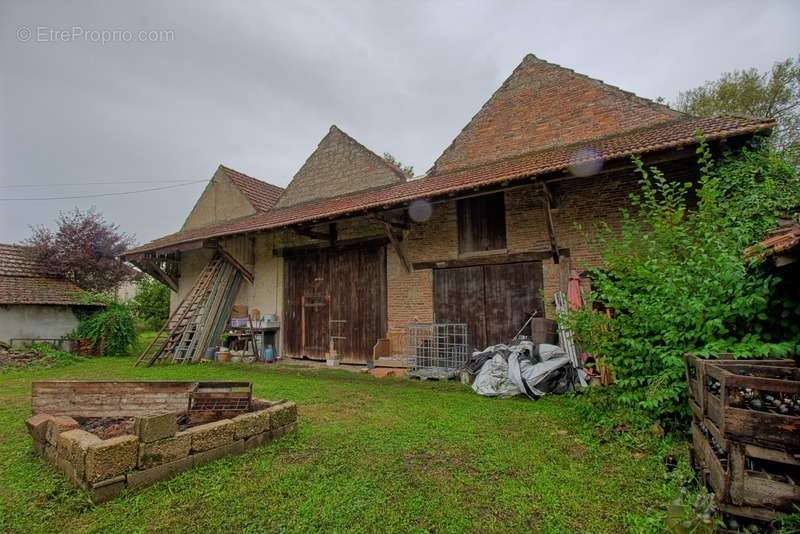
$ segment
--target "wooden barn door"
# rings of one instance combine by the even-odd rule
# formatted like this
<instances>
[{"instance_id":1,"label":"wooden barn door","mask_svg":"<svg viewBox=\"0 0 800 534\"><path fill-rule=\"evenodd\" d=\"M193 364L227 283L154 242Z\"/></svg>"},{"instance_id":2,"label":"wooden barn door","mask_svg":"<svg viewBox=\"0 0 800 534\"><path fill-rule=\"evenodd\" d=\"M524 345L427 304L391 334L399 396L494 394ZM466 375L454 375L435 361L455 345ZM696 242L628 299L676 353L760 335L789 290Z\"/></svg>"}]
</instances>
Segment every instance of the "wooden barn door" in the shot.
<instances>
[{"instance_id":1,"label":"wooden barn door","mask_svg":"<svg viewBox=\"0 0 800 534\"><path fill-rule=\"evenodd\" d=\"M435 270L434 287L435 318L436 322L459 323L466 323L469 346L483 347L486 343L485 313L483 287L483 266L442 269Z\"/></svg>"},{"instance_id":2,"label":"wooden barn door","mask_svg":"<svg viewBox=\"0 0 800 534\"><path fill-rule=\"evenodd\" d=\"M434 313L436 322L467 323L470 347L479 350L491 345L510 342L532 311L537 310L540 317L543 309L540 297L543 282L541 262L522 262L518 263L439 269L434 270ZM529 328L526 334L530 335Z\"/></svg>"},{"instance_id":3,"label":"wooden barn door","mask_svg":"<svg viewBox=\"0 0 800 534\"><path fill-rule=\"evenodd\" d=\"M284 289L284 305L285 353L290 356L324 359L329 349L332 336L339 359L345 362L364 363L371 357L373 347L378 339L386 335L386 275L385 246L379 245L339 250L323 249L287 256Z\"/></svg>"}]
</instances>

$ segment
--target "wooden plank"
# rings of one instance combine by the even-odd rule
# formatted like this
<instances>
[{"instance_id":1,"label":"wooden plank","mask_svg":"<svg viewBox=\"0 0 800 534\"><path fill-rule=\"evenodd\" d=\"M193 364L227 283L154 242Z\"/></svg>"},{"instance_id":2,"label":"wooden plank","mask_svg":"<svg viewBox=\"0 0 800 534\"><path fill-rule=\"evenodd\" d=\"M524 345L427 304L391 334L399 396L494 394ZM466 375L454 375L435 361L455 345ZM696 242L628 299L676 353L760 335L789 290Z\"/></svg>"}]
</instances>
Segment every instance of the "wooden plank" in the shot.
<instances>
[{"instance_id":1,"label":"wooden plank","mask_svg":"<svg viewBox=\"0 0 800 534\"><path fill-rule=\"evenodd\" d=\"M195 383L191 382L177 382L105 381L49 381L45 382L34 382L32 386L31 403L32 413L47 413L53 415L67 415L75 417L111 417L115 416L128 417L144 414L163 409L179 412L185 411L188 405L188 393Z\"/></svg>"},{"instance_id":2,"label":"wooden plank","mask_svg":"<svg viewBox=\"0 0 800 534\"><path fill-rule=\"evenodd\" d=\"M546 251L503 254L479 255L451 260L440 260L421 262L414 262L412 266L414 270L421 270L439 268L455 268L482 265L491 265L540 261L551 257L551 251ZM569 249L560 249L559 253L561 257L569 257L570 253Z\"/></svg>"},{"instance_id":3,"label":"wooden plank","mask_svg":"<svg viewBox=\"0 0 800 534\"><path fill-rule=\"evenodd\" d=\"M254 278L253 273L249 270L234 257L230 252L226 250L221 242L218 246L218 249L220 253L232 266L238 270L241 274L250 284L254 284Z\"/></svg>"}]
</instances>

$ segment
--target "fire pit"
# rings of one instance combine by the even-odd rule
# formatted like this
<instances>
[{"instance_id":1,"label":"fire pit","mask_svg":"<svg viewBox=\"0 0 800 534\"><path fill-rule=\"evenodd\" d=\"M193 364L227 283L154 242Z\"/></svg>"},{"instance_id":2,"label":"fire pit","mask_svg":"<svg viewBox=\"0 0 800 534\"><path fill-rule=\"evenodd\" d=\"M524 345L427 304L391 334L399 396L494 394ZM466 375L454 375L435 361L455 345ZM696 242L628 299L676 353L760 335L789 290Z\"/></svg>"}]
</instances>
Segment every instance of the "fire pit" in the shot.
<instances>
[{"instance_id":1,"label":"fire pit","mask_svg":"<svg viewBox=\"0 0 800 534\"><path fill-rule=\"evenodd\" d=\"M247 382L172 382L150 381L107 382L71 381L40 381L32 385L32 416L26 422L37 453L56 467L75 485L87 491L93 503L100 503L115 497L125 488L137 489L171 477L182 471L228 455L238 454L279 437L297 428L297 408L294 402L252 399L252 385Z\"/></svg>"}]
</instances>

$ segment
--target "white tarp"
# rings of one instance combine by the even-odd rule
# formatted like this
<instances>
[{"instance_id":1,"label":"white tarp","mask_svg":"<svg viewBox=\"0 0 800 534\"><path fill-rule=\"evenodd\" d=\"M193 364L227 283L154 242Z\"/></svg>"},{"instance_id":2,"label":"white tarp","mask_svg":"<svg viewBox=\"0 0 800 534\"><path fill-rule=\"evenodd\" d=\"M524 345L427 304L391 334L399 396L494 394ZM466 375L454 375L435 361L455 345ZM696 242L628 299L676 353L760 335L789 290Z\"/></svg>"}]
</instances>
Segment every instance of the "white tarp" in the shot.
<instances>
[{"instance_id":1,"label":"white tarp","mask_svg":"<svg viewBox=\"0 0 800 534\"><path fill-rule=\"evenodd\" d=\"M538 358L531 358L530 355L536 354L534 344L528 340L513 346L497 345L489 347L480 353L491 352L495 354L483 364L472 386L474 391L480 395L496 397L509 397L521 394L525 394L533 398L544 395L544 391L538 390L535 386L551 376L554 371L570 364L569 358L565 352L558 346L542 344L538 346Z\"/></svg>"}]
</instances>

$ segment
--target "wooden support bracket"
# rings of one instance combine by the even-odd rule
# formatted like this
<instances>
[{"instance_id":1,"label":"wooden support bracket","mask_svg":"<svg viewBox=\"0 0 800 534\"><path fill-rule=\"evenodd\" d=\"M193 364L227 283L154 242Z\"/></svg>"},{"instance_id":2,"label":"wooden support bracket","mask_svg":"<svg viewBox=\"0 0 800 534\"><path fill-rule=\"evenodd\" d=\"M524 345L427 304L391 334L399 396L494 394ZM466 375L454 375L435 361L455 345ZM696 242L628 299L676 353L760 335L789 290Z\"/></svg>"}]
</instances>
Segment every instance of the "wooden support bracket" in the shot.
<instances>
[{"instance_id":1,"label":"wooden support bracket","mask_svg":"<svg viewBox=\"0 0 800 534\"><path fill-rule=\"evenodd\" d=\"M389 222L383 221L383 223L387 237L392 245L399 258L400 258L407 273L412 273L413 268L406 254L401 242L397 238Z\"/></svg>"},{"instance_id":2,"label":"wooden support bracket","mask_svg":"<svg viewBox=\"0 0 800 534\"><path fill-rule=\"evenodd\" d=\"M553 198L547 183L543 181L542 184L542 188L545 198L544 206L545 216L549 238L552 258L555 264L559 264L559 250L556 238L554 221L553 220L551 211L553 203Z\"/></svg>"},{"instance_id":3,"label":"wooden support bracket","mask_svg":"<svg viewBox=\"0 0 800 534\"><path fill-rule=\"evenodd\" d=\"M143 259L145 260L131 261L135 266L151 276L169 287L173 292L178 292L178 281L171 275L162 269L161 268L157 260L149 259Z\"/></svg>"},{"instance_id":4,"label":"wooden support bracket","mask_svg":"<svg viewBox=\"0 0 800 534\"><path fill-rule=\"evenodd\" d=\"M254 284L254 277L251 271L249 270L242 264L231 254L227 251L221 243L218 244L218 249L221 255L237 269L241 274L250 284Z\"/></svg>"}]
</instances>

